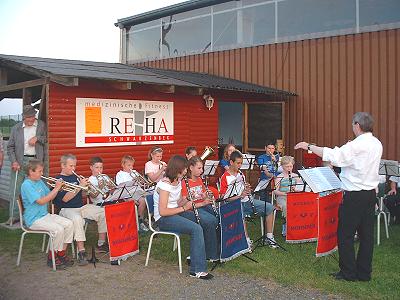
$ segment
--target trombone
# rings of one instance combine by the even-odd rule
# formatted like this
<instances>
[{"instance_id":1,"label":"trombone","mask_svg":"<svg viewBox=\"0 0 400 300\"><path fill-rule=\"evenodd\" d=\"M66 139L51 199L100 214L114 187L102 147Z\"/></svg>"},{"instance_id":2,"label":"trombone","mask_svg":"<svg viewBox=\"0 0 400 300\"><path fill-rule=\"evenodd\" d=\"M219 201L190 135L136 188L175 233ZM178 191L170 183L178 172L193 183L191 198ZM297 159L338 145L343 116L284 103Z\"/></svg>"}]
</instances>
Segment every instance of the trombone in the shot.
<instances>
[{"instance_id":1,"label":"trombone","mask_svg":"<svg viewBox=\"0 0 400 300\"><path fill-rule=\"evenodd\" d=\"M62 186L61 189L67 192L77 193L78 192L81 190L86 191L88 190L88 187L86 187L74 184L67 182L64 181ZM55 187L55 184L59 179L53 177L49 177L41 176L41 178L45 180L47 184L48 185L53 188Z\"/></svg>"},{"instance_id":2,"label":"trombone","mask_svg":"<svg viewBox=\"0 0 400 300\"><path fill-rule=\"evenodd\" d=\"M86 190L91 198L96 198L100 193L104 199L107 195L107 193L103 191L98 187L94 185L89 181L88 182L87 188ZM72 173L80 179L84 179L85 177L81 175L78 175L76 172L72 171Z\"/></svg>"}]
</instances>

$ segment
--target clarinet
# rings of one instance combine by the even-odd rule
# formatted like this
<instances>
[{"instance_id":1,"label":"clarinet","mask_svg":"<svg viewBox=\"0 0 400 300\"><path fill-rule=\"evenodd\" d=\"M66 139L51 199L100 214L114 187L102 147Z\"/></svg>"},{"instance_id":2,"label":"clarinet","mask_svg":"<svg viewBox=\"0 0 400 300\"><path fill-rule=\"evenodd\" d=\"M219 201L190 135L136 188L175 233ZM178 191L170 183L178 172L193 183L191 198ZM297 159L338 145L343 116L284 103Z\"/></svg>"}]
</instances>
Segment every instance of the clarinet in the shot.
<instances>
[{"instance_id":1,"label":"clarinet","mask_svg":"<svg viewBox=\"0 0 400 300\"><path fill-rule=\"evenodd\" d=\"M187 190L188 194L187 197L189 201L191 201L194 214L195 214L196 221L199 225L200 223L200 218L198 210L193 200L192 196L190 192L190 188L188 179L186 176L182 178L185 182L185 183Z\"/></svg>"},{"instance_id":2,"label":"clarinet","mask_svg":"<svg viewBox=\"0 0 400 300\"><path fill-rule=\"evenodd\" d=\"M211 201L211 206L216 217L217 218L219 218L219 213L217 208L216 205L214 194L209 190L208 185L205 178L204 177L203 181L206 191L207 195Z\"/></svg>"},{"instance_id":3,"label":"clarinet","mask_svg":"<svg viewBox=\"0 0 400 300\"><path fill-rule=\"evenodd\" d=\"M289 183L289 192L294 192L294 188L295 188L292 183L292 178L290 170L288 173Z\"/></svg>"},{"instance_id":4,"label":"clarinet","mask_svg":"<svg viewBox=\"0 0 400 300\"><path fill-rule=\"evenodd\" d=\"M249 195L247 196L248 198L248 202L249 200L253 211L254 216L255 215L257 215L257 212L255 207L253 198ZM244 184L246 184L245 178L243 173L239 170L240 175L242 176L242 181L243 179Z\"/></svg>"}]
</instances>

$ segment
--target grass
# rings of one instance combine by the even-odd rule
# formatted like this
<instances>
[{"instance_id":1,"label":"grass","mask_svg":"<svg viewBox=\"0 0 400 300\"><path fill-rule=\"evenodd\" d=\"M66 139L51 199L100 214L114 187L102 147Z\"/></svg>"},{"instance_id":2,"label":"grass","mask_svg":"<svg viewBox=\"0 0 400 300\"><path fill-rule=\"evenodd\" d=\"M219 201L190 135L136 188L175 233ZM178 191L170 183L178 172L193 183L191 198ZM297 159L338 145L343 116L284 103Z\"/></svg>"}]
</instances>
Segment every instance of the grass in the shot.
<instances>
[{"instance_id":1,"label":"grass","mask_svg":"<svg viewBox=\"0 0 400 300\"><path fill-rule=\"evenodd\" d=\"M373 271L373 279L369 282L349 282L337 281L327 274L338 271L337 252L335 258L331 256L319 258L315 257L315 243L299 244L286 244L280 237L276 238L287 250L287 252L281 250L264 247L257 248L250 256L260 263L255 263L243 257L238 258L222 265L218 270L228 274L246 274L253 277L271 279L285 286L294 285L305 288L314 288L328 293L341 295L345 297L368 299L398 299L400 295L400 250L400 226L389 226L390 239L386 239L385 235L381 235L381 245L374 248ZM154 240L150 262L155 258L177 266L177 252L172 252L173 241L171 237L160 237ZM21 232L7 230L0 227L0 249L16 256ZM24 260L27 253L36 253L41 245L41 236L37 235L27 236L24 246ZM249 224L248 228L252 237L260 235L260 225L258 220L255 224ZM142 255L146 254L149 236L140 236L140 250ZM189 239L183 235L182 242L182 258L189 254ZM89 230L88 243L93 245L96 239L95 230ZM7 214L6 209L0 209L0 222L5 221ZM281 221L277 217L276 233L281 226Z\"/></svg>"}]
</instances>

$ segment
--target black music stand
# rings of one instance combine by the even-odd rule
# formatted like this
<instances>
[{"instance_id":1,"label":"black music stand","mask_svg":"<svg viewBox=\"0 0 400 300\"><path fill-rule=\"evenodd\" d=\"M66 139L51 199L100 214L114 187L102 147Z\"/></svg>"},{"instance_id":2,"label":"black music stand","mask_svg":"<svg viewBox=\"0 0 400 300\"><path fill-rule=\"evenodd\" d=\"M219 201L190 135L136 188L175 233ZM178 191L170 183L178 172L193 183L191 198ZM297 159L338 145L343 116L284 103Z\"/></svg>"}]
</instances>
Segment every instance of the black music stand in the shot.
<instances>
[{"instance_id":1,"label":"black music stand","mask_svg":"<svg viewBox=\"0 0 400 300\"><path fill-rule=\"evenodd\" d=\"M380 162L379 171L379 175L392 176L398 177L400 176L399 171L399 162L397 161L387 160L383 160L383 158Z\"/></svg>"}]
</instances>

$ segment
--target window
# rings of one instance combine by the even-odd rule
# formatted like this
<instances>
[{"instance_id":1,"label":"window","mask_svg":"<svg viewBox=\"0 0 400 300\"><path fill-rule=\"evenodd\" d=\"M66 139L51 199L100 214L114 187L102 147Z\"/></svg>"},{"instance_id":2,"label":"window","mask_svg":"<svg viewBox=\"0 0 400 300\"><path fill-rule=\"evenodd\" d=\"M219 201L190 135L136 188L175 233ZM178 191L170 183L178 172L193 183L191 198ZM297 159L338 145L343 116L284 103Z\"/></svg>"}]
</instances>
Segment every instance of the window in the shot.
<instances>
[{"instance_id":1,"label":"window","mask_svg":"<svg viewBox=\"0 0 400 300\"><path fill-rule=\"evenodd\" d=\"M359 0L359 5L360 27L365 26L384 24L400 22L400 0Z\"/></svg>"},{"instance_id":2,"label":"window","mask_svg":"<svg viewBox=\"0 0 400 300\"><path fill-rule=\"evenodd\" d=\"M211 16L207 16L205 17L196 18L185 21L168 23L163 24L162 31L162 57L181 56L193 53L204 52L210 50L211 42Z\"/></svg>"},{"instance_id":3,"label":"window","mask_svg":"<svg viewBox=\"0 0 400 300\"><path fill-rule=\"evenodd\" d=\"M355 1L343 0L288 0L286 1L278 2L278 34L279 38L322 32L347 29L355 29L356 25L355 17L356 13Z\"/></svg>"},{"instance_id":4,"label":"window","mask_svg":"<svg viewBox=\"0 0 400 300\"><path fill-rule=\"evenodd\" d=\"M251 45L257 45L264 44L270 42L274 42L275 38L275 5L273 2L272 4L257 6L256 7L244 8L242 13L243 19L243 43Z\"/></svg>"},{"instance_id":5,"label":"window","mask_svg":"<svg viewBox=\"0 0 400 300\"><path fill-rule=\"evenodd\" d=\"M160 35L160 28L156 28L148 29L136 32L129 32L128 35L127 62L131 63L138 60L150 59L154 59L159 58L159 49Z\"/></svg>"},{"instance_id":6,"label":"window","mask_svg":"<svg viewBox=\"0 0 400 300\"><path fill-rule=\"evenodd\" d=\"M237 44L237 11L231 11L214 15L213 24L214 22L213 31L213 44L214 48L230 46Z\"/></svg>"}]
</instances>

